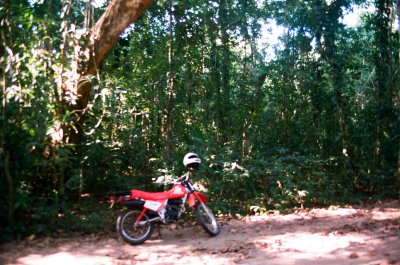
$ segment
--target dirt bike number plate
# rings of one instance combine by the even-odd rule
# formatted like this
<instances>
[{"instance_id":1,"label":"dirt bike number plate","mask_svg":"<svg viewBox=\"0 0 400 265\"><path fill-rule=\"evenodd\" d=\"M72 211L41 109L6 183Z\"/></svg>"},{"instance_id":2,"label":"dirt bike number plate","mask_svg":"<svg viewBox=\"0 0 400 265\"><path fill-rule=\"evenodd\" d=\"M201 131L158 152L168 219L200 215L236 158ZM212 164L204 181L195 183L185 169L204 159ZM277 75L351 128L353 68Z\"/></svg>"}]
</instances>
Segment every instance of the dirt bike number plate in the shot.
<instances>
[{"instance_id":1,"label":"dirt bike number plate","mask_svg":"<svg viewBox=\"0 0 400 265\"><path fill-rule=\"evenodd\" d=\"M144 207L153 211L157 211L161 208L162 204L163 203L155 201L147 200L144 205Z\"/></svg>"}]
</instances>

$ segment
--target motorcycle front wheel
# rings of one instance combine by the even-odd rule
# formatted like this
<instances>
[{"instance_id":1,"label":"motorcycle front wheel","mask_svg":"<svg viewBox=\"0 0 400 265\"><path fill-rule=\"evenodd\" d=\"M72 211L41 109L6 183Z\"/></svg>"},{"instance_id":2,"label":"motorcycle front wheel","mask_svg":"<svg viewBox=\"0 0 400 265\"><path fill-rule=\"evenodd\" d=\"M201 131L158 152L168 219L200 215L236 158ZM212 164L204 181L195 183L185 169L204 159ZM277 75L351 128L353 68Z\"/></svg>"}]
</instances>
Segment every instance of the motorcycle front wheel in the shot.
<instances>
[{"instance_id":1,"label":"motorcycle front wheel","mask_svg":"<svg viewBox=\"0 0 400 265\"><path fill-rule=\"evenodd\" d=\"M210 209L206 204L202 203L198 203L195 207L195 211L197 219L200 224L209 235L214 236L218 235L219 233L219 229L217 221L214 215Z\"/></svg>"},{"instance_id":2,"label":"motorcycle front wheel","mask_svg":"<svg viewBox=\"0 0 400 265\"><path fill-rule=\"evenodd\" d=\"M154 223L150 222L146 222L150 219L145 213L142 217L139 224L136 224L136 221L141 212L140 210L132 209L124 212L118 217L117 222L117 230L120 236L127 242L133 245L137 245L143 243L152 235L154 227Z\"/></svg>"}]
</instances>

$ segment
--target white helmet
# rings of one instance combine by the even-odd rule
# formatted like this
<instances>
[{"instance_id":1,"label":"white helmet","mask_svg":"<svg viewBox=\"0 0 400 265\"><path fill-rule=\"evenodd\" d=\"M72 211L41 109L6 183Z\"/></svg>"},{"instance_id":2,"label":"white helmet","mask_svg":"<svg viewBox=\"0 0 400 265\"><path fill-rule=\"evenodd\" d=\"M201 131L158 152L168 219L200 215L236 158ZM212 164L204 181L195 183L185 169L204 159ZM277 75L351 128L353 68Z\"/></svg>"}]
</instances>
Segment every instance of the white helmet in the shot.
<instances>
[{"instance_id":1,"label":"white helmet","mask_svg":"<svg viewBox=\"0 0 400 265\"><path fill-rule=\"evenodd\" d=\"M190 170L197 169L201 163L201 159L199 157L196 153L187 153L184 157L183 162L184 166L188 169Z\"/></svg>"}]
</instances>

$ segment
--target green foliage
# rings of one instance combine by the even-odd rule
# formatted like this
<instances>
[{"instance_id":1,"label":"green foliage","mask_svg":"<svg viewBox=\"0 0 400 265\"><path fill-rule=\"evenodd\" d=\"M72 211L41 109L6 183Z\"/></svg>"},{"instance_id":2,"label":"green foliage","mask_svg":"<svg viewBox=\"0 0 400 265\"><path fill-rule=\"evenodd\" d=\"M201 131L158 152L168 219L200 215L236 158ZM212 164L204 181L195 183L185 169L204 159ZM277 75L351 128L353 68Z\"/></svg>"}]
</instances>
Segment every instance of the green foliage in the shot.
<instances>
[{"instance_id":1,"label":"green foliage","mask_svg":"<svg viewBox=\"0 0 400 265\"><path fill-rule=\"evenodd\" d=\"M342 162L335 157L323 158L318 155L312 154L302 155L296 151L292 153L283 147L264 154L258 158L247 161L243 161L243 165L233 162L221 161L217 159L210 160L210 167L205 174L212 185L208 186L212 195L213 206L222 213L230 213L241 212L248 213L278 210L282 211L293 208L308 207L327 205L335 203L356 202L362 198L352 183L345 183L339 176L338 164Z\"/></svg>"}]
</instances>

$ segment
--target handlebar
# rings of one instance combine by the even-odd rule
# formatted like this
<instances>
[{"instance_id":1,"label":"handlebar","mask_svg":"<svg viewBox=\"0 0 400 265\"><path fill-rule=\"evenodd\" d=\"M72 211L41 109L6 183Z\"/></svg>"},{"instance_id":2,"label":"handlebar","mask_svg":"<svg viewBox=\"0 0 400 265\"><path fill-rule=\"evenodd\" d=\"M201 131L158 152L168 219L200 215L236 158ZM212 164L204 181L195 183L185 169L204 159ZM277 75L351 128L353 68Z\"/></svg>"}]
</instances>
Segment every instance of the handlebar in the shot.
<instances>
[{"instance_id":1,"label":"handlebar","mask_svg":"<svg viewBox=\"0 0 400 265\"><path fill-rule=\"evenodd\" d=\"M177 182L181 182L189 179L190 173L189 171L183 175L176 180Z\"/></svg>"},{"instance_id":2,"label":"handlebar","mask_svg":"<svg viewBox=\"0 0 400 265\"><path fill-rule=\"evenodd\" d=\"M188 180L190 176L190 172L188 172L186 173L180 177L176 179L173 179L165 181L165 176L159 176L156 181L153 182L161 185L162 183L167 185L171 184L175 184Z\"/></svg>"},{"instance_id":3,"label":"handlebar","mask_svg":"<svg viewBox=\"0 0 400 265\"><path fill-rule=\"evenodd\" d=\"M186 173L180 177L176 179L168 181L168 184L175 184L189 179L189 175L190 175L188 171L187 173Z\"/></svg>"}]
</instances>

